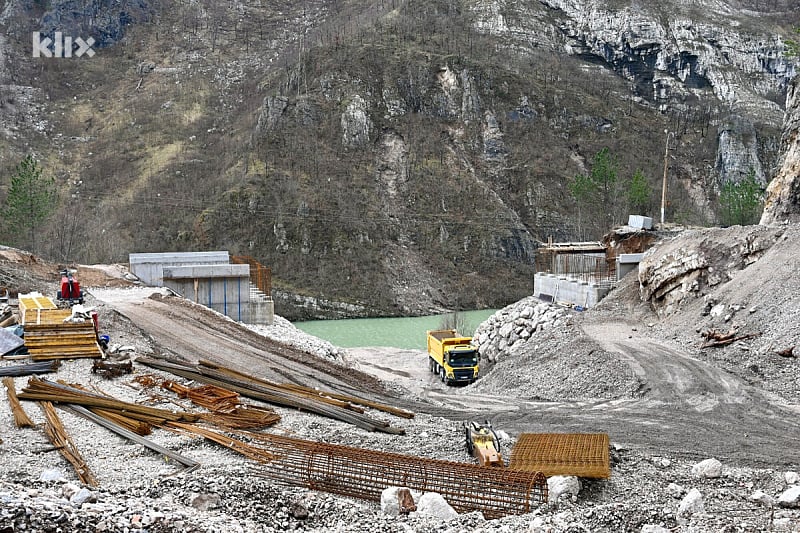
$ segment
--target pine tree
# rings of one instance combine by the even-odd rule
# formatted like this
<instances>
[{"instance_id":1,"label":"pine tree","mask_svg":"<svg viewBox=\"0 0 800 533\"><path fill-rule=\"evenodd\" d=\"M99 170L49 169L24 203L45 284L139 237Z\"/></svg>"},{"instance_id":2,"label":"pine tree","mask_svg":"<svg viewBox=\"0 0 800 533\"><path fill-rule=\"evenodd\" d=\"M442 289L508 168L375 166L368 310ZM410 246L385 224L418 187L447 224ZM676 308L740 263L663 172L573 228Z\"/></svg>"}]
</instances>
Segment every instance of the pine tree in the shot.
<instances>
[{"instance_id":1,"label":"pine tree","mask_svg":"<svg viewBox=\"0 0 800 533\"><path fill-rule=\"evenodd\" d=\"M6 229L12 243L36 252L36 241L37 233L55 209L57 200L57 191L54 177L43 175L42 169L32 156L28 155L16 166L14 175L12 176L3 214Z\"/></svg>"},{"instance_id":2,"label":"pine tree","mask_svg":"<svg viewBox=\"0 0 800 533\"><path fill-rule=\"evenodd\" d=\"M628 185L627 196L629 207L632 213L647 215L650 207L652 192L651 187L640 168L632 177Z\"/></svg>"},{"instance_id":3,"label":"pine tree","mask_svg":"<svg viewBox=\"0 0 800 533\"><path fill-rule=\"evenodd\" d=\"M721 223L726 226L733 225L749 225L756 224L760 217L763 206L763 190L755 176L755 171L751 169L747 176L739 182L728 182L724 184L719 196L720 215Z\"/></svg>"}]
</instances>

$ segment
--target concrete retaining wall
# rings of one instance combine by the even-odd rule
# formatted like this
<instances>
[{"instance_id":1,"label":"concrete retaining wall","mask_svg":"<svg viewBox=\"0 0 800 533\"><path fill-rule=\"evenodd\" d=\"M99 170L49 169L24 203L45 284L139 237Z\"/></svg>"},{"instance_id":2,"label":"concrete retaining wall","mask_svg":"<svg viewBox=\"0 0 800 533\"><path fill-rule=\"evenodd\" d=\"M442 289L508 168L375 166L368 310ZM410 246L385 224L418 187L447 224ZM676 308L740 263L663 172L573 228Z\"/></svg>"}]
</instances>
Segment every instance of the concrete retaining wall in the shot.
<instances>
[{"instance_id":1,"label":"concrete retaining wall","mask_svg":"<svg viewBox=\"0 0 800 533\"><path fill-rule=\"evenodd\" d=\"M610 284L599 285L584 281L569 278L565 276L557 276L553 274L537 273L534 277L534 295L543 301L560 302L567 302L585 308L594 307L611 289Z\"/></svg>"}]
</instances>

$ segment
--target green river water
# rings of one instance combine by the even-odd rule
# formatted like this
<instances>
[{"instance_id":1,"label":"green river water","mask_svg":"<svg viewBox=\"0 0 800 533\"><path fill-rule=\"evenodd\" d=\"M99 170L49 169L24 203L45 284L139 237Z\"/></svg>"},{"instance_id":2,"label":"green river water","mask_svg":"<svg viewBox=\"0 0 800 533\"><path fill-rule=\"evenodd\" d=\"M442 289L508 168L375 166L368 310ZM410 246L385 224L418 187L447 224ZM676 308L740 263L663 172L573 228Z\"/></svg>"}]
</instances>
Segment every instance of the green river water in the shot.
<instances>
[{"instance_id":1,"label":"green river water","mask_svg":"<svg viewBox=\"0 0 800 533\"><path fill-rule=\"evenodd\" d=\"M345 348L378 346L426 350L426 330L441 329L445 314L419 317L323 320L295 322L294 325L305 332L330 342L336 346ZM462 334L471 336L478 325L494 313L495 309L459 312L459 322L466 325Z\"/></svg>"}]
</instances>

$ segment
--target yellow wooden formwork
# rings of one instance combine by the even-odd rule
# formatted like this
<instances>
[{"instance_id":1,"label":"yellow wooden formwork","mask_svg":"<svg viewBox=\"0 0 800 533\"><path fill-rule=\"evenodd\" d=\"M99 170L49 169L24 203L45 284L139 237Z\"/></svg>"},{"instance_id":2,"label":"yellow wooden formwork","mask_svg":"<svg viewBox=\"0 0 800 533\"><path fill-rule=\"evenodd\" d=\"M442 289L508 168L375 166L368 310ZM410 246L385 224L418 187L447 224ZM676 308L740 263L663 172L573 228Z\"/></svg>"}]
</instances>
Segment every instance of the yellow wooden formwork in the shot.
<instances>
[{"instance_id":1,"label":"yellow wooden formwork","mask_svg":"<svg viewBox=\"0 0 800 533\"><path fill-rule=\"evenodd\" d=\"M611 474L609 456L609 435L600 433L596 434L559 433L541 434L523 433L519 437L511 453L509 468L532 472L539 471L548 477L556 475L569 475L587 478L609 478Z\"/></svg>"},{"instance_id":2,"label":"yellow wooden formwork","mask_svg":"<svg viewBox=\"0 0 800 533\"><path fill-rule=\"evenodd\" d=\"M71 310L63 310L55 309L47 310L27 309L26 314L27 322L24 327L24 341L32 360L66 359L71 358L99 358L103 356L102 350L98 344L93 322L89 320L77 323L63 321L72 315Z\"/></svg>"},{"instance_id":3,"label":"yellow wooden formwork","mask_svg":"<svg viewBox=\"0 0 800 533\"><path fill-rule=\"evenodd\" d=\"M18 302L20 321L23 326L26 322L26 315L43 310L57 310L57 305L48 297L46 297L39 293L30 293L26 294L18 295Z\"/></svg>"}]
</instances>

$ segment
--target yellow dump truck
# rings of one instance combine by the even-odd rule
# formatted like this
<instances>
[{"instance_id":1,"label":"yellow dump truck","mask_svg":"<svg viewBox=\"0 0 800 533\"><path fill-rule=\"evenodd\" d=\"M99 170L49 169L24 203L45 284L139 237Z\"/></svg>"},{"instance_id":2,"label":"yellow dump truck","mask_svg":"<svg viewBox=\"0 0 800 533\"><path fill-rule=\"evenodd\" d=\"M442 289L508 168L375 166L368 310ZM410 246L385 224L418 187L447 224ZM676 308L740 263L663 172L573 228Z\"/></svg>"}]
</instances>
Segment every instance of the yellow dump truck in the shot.
<instances>
[{"instance_id":1,"label":"yellow dump truck","mask_svg":"<svg viewBox=\"0 0 800 533\"><path fill-rule=\"evenodd\" d=\"M472 383L477 379L479 368L479 356L477 347L471 344L472 338L459 336L455 329L435 330L427 331L427 348L429 356L429 366L431 371L437 374L442 381L448 385L456 383Z\"/></svg>"}]
</instances>

